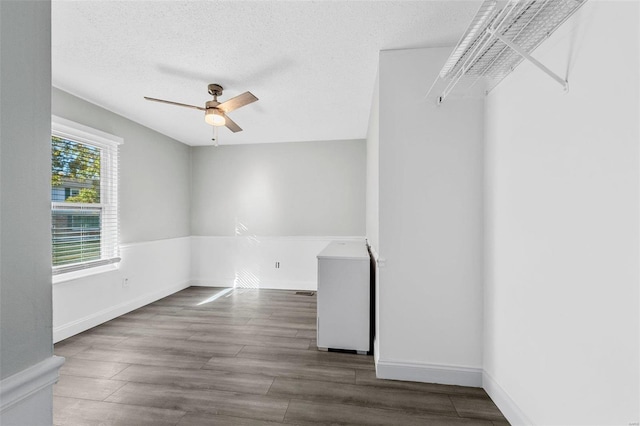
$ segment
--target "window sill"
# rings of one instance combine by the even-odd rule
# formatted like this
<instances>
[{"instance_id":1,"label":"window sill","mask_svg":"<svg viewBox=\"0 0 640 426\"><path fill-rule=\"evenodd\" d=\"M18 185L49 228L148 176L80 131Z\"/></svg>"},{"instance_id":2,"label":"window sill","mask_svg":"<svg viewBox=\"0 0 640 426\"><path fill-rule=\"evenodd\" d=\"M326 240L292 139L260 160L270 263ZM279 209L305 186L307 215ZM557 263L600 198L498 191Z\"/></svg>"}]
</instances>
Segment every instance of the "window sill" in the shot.
<instances>
[{"instance_id":1,"label":"window sill","mask_svg":"<svg viewBox=\"0 0 640 426\"><path fill-rule=\"evenodd\" d=\"M119 268L117 263L113 264L103 265L85 269L74 271L58 274L52 276L52 284L54 285L68 282L77 280L91 276L96 275L102 274L118 270Z\"/></svg>"}]
</instances>

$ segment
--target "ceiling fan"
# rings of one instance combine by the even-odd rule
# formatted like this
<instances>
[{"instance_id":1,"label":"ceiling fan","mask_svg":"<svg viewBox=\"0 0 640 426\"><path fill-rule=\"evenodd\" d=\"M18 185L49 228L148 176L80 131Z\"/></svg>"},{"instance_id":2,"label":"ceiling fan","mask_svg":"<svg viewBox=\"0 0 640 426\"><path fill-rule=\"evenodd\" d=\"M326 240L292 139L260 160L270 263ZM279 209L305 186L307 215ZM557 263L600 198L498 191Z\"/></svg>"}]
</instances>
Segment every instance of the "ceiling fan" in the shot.
<instances>
[{"instance_id":1,"label":"ceiling fan","mask_svg":"<svg viewBox=\"0 0 640 426\"><path fill-rule=\"evenodd\" d=\"M208 84L208 93L213 96L213 100L206 102L205 107L203 107L159 99L144 96L146 100L184 107L200 110L205 112L205 121L214 126L225 126L233 132L238 132L243 130L236 123L227 116L228 113L258 100L258 98L248 91L223 102L218 102L217 97L222 95L223 87L218 84Z\"/></svg>"}]
</instances>

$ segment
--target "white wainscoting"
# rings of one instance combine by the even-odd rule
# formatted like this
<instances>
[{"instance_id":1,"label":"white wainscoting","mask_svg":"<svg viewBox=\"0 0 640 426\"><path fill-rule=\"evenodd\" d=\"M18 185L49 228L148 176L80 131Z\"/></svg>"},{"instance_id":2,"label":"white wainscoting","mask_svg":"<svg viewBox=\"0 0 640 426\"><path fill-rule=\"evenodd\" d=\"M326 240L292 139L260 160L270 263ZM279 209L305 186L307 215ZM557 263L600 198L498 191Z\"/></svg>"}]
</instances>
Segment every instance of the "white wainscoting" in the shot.
<instances>
[{"instance_id":1,"label":"white wainscoting","mask_svg":"<svg viewBox=\"0 0 640 426\"><path fill-rule=\"evenodd\" d=\"M376 376L380 379L386 379L432 383L476 387L482 387L482 369L470 367L461 366L393 361L379 359L376 363Z\"/></svg>"},{"instance_id":2,"label":"white wainscoting","mask_svg":"<svg viewBox=\"0 0 640 426\"><path fill-rule=\"evenodd\" d=\"M293 290L317 290L317 254L321 251L332 241L336 240L364 242L364 237L318 237L312 236L290 237L232 236L228 237L192 236L191 259L192 285L226 287L282 289ZM275 268L278 261L280 268Z\"/></svg>"},{"instance_id":3,"label":"white wainscoting","mask_svg":"<svg viewBox=\"0 0 640 426\"><path fill-rule=\"evenodd\" d=\"M58 278L53 286L53 339L54 343L81 332L190 286L190 271L191 241L190 237L177 238L121 245L121 261L118 267L101 273L62 281ZM126 285L122 280L127 279Z\"/></svg>"},{"instance_id":4,"label":"white wainscoting","mask_svg":"<svg viewBox=\"0 0 640 426\"><path fill-rule=\"evenodd\" d=\"M52 387L58 380L58 371L64 362L64 357L53 356L0 381L0 424L5 426L30 425L45 425L51 423L52 403Z\"/></svg>"}]
</instances>

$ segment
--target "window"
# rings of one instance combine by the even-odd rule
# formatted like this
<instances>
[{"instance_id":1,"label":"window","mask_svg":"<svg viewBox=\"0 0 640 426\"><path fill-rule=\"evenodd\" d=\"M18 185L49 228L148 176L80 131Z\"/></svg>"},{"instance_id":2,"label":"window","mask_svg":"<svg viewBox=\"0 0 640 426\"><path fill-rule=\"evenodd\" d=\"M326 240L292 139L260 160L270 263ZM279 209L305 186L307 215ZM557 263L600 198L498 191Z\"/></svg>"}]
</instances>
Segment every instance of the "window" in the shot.
<instances>
[{"instance_id":1,"label":"window","mask_svg":"<svg viewBox=\"0 0 640 426\"><path fill-rule=\"evenodd\" d=\"M52 254L53 275L119 262L118 180L118 147L122 142L121 138L57 117L52 116L52 127L51 150L52 155L51 168Z\"/></svg>"}]
</instances>

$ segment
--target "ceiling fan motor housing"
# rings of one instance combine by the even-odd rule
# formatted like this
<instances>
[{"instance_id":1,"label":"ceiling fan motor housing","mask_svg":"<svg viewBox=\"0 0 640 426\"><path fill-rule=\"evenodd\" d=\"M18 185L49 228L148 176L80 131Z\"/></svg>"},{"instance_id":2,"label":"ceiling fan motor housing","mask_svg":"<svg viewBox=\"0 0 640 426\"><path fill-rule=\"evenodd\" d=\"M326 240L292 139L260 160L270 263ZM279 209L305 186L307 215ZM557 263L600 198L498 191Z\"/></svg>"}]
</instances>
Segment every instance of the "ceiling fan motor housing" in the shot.
<instances>
[{"instance_id":1,"label":"ceiling fan motor housing","mask_svg":"<svg viewBox=\"0 0 640 426\"><path fill-rule=\"evenodd\" d=\"M215 97L220 96L221 96L223 91L223 87L217 84L209 84L208 87L208 93Z\"/></svg>"}]
</instances>

